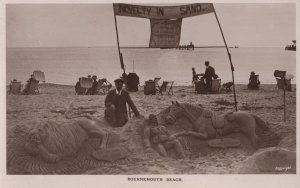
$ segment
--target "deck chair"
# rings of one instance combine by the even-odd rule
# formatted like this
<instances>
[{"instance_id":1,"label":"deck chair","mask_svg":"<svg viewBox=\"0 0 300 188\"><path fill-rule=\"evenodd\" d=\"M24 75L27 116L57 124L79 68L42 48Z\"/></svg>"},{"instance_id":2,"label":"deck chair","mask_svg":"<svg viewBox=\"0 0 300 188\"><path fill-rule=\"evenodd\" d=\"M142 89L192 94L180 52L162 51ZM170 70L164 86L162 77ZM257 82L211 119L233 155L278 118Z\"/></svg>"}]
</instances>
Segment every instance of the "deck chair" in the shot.
<instances>
[{"instance_id":1,"label":"deck chair","mask_svg":"<svg viewBox=\"0 0 300 188\"><path fill-rule=\"evenodd\" d=\"M12 81L9 86L10 88L9 89L9 93L12 94L20 94L21 92L21 82L16 81Z\"/></svg>"},{"instance_id":2,"label":"deck chair","mask_svg":"<svg viewBox=\"0 0 300 188\"><path fill-rule=\"evenodd\" d=\"M276 84L277 89L284 89L284 84L284 80L281 78L276 77L277 85ZM291 84L291 79L286 79L285 81L286 85L285 86L286 86L286 90L288 91L292 91Z\"/></svg>"},{"instance_id":3,"label":"deck chair","mask_svg":"<svg viewBox=\"0 0 300 188\"><path fill-rule=\"evenodd\" d=\"M112 85L110 82L108 82L106 78L102 78L104 79L99 79L98 81L97 88L97 92L95 93L100 94L105 94L111 89Z\"/></svg>"},{"instance_id":4,"label":"deck chair","mask_svg":"<svg viewBox=\"0 0 300 188\"><path fill-rule=\"evenodd\" d=\"M79 81L80 83L80 85L82 88L89 89L92 87L93 83L93 79L91 78L81 77Z\"/></svg>"},{"instance_id":5,"label":"deck chair","mask_svg":"<svg viewBox=\"0 0 300 188\"><path fill-rule=\"evenodd\" d=\"M39 94L39 90L38 87L39 81L37 80L33 81L32 81L30 85L29 90L28 89L27 94Z\"/></svg>"},{"instance_id":6,"label":"deck chair","mask_svg":"<svg viewBox=\"0 0 300 188\"><path fill-rule=\"evenodd\" d=\"M173 87L172 89L174 81L163 81L163 83L160 88L159 93L162 94L164 93L162 92L167 92L168 94L169 96L171 92L172 96L173 94ZM167 86L170 84L169 90L167 91Z\"/></svg>"},{"instance_id":7,"label":"deck chair","mask_svg":"<svg viewBox=\"0 0 300 188\"><path fill-rule=\"evenodd\" d=\"M43 72L39 70L35 70L33 73L34 78L40 82L45 82L45 76L44 72Z\"/></svg>"},{"instance_id":8,"label":"deck chair","mask_svg":"<svg viewBox=\"0 0 300 188\"><path fill-rule=\"evenodd\" d=\"M220 92L221 84L221 79L215 79L213 80L212 81L212 93L219 93Z\"/></svg>"},{"instance_id":9,"label":"deck chair","mask_svg":"<svg viewBox=\"0 0 300 188\"><path fill-rule=\"evenodd\" d=\"M159 82L161 78L162 77L155 77L154 80L155 84L156 92L159 92L160 88L158 81Z\"/></svg>"}]
</instances>

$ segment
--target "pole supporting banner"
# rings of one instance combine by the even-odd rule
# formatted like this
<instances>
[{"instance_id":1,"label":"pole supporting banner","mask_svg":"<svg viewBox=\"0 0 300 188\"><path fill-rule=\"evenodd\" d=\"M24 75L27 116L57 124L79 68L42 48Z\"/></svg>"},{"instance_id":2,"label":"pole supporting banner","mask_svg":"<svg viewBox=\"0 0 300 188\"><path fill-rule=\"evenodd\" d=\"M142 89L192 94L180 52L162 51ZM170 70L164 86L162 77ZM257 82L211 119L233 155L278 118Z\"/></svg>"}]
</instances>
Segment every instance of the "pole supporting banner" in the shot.
<instances>
[{"instance_id":1,"label":"pole supporting banner","mask_svg":"<svg viewBox=\"0 0 300 188\"><path fill-rule=\"evenodd\" d=\"M218 19L217 14L214 8L214 13L219 27L220 29L223 40L226 47L227 52L230 63L232 75L233 87L234 98L235 108L236 112L237 110L237 105L236 92L235 88L234 73L234 67L231 59L231 55L228 49L228 47L223 33L220 23Z\"/></svg>"}]
</instances>

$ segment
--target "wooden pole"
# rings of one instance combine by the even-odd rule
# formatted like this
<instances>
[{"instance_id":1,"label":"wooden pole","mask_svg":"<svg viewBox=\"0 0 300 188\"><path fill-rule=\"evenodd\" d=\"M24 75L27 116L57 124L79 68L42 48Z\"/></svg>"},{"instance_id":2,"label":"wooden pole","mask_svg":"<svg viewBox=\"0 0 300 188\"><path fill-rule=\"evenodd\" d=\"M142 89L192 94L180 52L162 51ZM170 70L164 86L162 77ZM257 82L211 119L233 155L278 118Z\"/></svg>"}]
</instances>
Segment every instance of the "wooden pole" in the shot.
<instances>
[{"instance_id":1,"label":"wooden pole","mask_svg":"<svg viewBox=\"0 0 300 188\"><path fill-rule=\"evenodd\" d=\"M283 100L284 104L284 122L286 122L286 81L285 77L283 78L284 84L283 90L284 90L283 94L283 98L284 102Z\"/></svg>"},{"instance_id":2,"label":"wooden pole","mask_svg":"<svg viewBox=\"0 0 300 188\"><path fill-rule=\"evenodd\" d=\"M233 89L234 97L235 107L236 112L237 110L237 102L235 88L234 73L234 69L231 58L231 54L229 52L228 48L223 32L219 21L215 10L214 8L214 13L219 27L221 32L224 43L226 47L227 52L229 59L232 73Z\"/></svg>"},{"instance_id":3,"label":"wooden pole","mask_svg":"<svg viewBox=\"0 0 300 188\"><path fill-rule=\"evenodd\" d=\"M121 55L119 41L118 30L116 16L114 11L114 17L115 25L117 40L118 51L119 55L120 63L122 63ZM113 3L113 7L114 9L114 5Z\"/></svg>"},{"instance_id":4,"label":"wooden pole","mask_svg":"<svg viewBox=\"0 0 300 188\"><path fill-rule=\"evenodd\" d=\"M114 13L114 17L115 25L117 40L118 52L121 65L123 63L123 59L120 51L119 39L118 32L117 22L115 12ZM131 114L129 105L128 106L129 116L131 119ZM123 70L124 74L125 72L125 67ZM113 7L114 9L114 5L113 3ZM126 86L127 88L127 83Z\"/></svg>"}]
</instances>

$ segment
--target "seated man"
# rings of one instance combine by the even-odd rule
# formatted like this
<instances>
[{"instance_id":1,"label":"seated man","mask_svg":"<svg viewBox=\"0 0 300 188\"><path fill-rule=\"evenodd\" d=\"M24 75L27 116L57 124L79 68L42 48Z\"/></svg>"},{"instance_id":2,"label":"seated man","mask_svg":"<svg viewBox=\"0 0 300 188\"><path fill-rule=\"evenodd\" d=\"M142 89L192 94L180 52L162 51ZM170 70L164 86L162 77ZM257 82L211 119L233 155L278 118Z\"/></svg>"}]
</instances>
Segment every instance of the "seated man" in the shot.
<instances>
[{"instance_id":1,"label":"seated man","mask_svg":"<svg viewBox=\"0 0 300 188\"><path fill-rule=\"evenodd\" d=\"M166 148L167 149L174 148L177 153L179 156L179 158L184 158L184 152L180 142L177 140L175 136L170 136L170 135L166 127L164 126L159 125L156 116L150 113L149 118L149 125L144 128L144 143L147 151L151 150L151 144L157 152L161 155L165 157L167 156Z\"/></svg>"},{"instance_id":2,"label":"seated man","mask_svg":"<svg viewBox=\"0 0 300 188\"><path fill-rule=\"evenodd\" d=\"M97 76L95 75L92 76L93 82L92 87L87 90L86 95L96 95L97 93L97 87L98 83L97 80Z\"/></svg>"},{"instance_id":3,"label":"seated man","mask_svg":"<svg viewBox=\"0 0 300 188\"><path fill-rule=\"evenodd\" d=\"M31 76L27 81L27 82L23 91L23 94L30 94L29 91L30 93L29 89L30 91L30 87L33 82L38 82L35 78L33 74L31 74Z\"/></svg>"},{"instance_id":4,"label":"seated man","mask_svg":"<svg viewBox=\"0 0 300 188\"><path fill-rule=\"evenodd\" d=\"M248 89L259 89L260 81L258 79L258 75L255 74L255 72L251 72L249 80Z\"/></svg>"},{"instance_id":5,"label":"seated man","mask_svg":"<svg viewBox=\"0 0 300 188\"><path fill-rule=\"evenodd\" d=\"M120 127L124 125L125 125L128 120L127 110L126 105L127 102L129 106L133 111L136 117L138 117L139 113L131 98L129 94L126 90L123 90L123 85L124 81L121 79L117 79L113 82L115 82L116 89L110 90L107 95L105 101L105 108L106 106L105 113L105 118L112 126L116 127Z\"/></svg>"}]
</instances>

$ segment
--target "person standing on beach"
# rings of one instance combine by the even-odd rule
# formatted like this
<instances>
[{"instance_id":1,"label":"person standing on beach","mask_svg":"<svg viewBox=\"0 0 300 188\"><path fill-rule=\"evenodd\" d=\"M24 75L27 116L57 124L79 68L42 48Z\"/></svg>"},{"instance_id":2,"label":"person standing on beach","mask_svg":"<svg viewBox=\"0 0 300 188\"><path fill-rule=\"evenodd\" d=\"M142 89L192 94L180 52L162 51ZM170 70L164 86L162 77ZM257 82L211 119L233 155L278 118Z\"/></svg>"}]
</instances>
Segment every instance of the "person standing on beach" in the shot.
<instances>
[{"instance_id":1,"label":"person standing on beach","mask_svg":"<svg viewBox=\"0 0 300 188\"><path fill-rule=\"evenodd\" d=\"M194 67L192 67L192 76L193 74L192 79L192 84L194 85L197 80L198 80L198 76L197 75Z\"/></svg>"},{"instance_id":2,"label":"person standing on beach","mask_svg":"<svg viewBox=\"0 0 300 188\"><path fill-rule=\"evenodd\" d=\"M212 91L212 78L216 76L215 71L215 70L211 65L210 67L210 63L209 61L205 61L205 64L206 68L204 76L203 75L202 79L205 79L206 88L206 92L209 93L213 92Z\"/></svg>"},{"instance_id":3,"label":"person standing on beach","mask_svg":"<svg viewBox=\"0 0 300 188\"><path fill-rule=\"evenodd\" d=\"M129 106L133 111L136 117L140 115L129 94L126 90L123 90L123 86L124 82L122 79L117 79L113 82L115 82L116 89L109 91L106 97L105 102L105 108L106 106L105 113L105 118L112 126L116 127L120 127L124 125L125 125L128 120L128 117L126 105L127 102Z\"/></svg>"}]
</instances>

